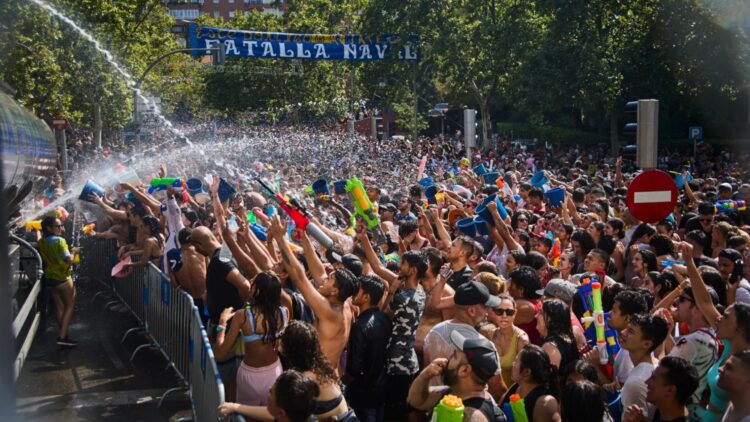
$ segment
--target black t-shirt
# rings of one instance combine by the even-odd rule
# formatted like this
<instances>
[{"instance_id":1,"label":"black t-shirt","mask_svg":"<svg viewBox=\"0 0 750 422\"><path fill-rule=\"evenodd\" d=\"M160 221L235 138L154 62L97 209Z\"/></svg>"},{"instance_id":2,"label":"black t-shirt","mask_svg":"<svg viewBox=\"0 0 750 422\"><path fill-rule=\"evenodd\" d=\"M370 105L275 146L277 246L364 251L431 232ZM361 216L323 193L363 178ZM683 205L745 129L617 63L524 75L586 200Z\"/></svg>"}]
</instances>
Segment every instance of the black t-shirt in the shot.
<instances>
[{"instance_id":1,"label":"black t-shirt","mask_svg":"<svg viewBox=\"0 0 750 422\"><path fill-rule=\"evenodd\" d=\"M473 276L473 273L470 267L468 265L461 270L454 272L452 276L448 279L447 284L455 290L461 285L472 280Z\"/></svg>"},{"instance_id":2,"label":"black t-shirt","mask_svg":"<svg viewBox=\"0 0 750 422\"><path fill-rule=\"evenodd\" d=\"M218 324L220 316L224 309L231 307L238 309L243 308L244 302L241 298L235 286L227 281L227 277L230 272L236 268L231 261L220 259L220 253L221 249L217 249L214 253L207 268L206 277L206 305L211 323Z\"/></svg>"}]
</instances>

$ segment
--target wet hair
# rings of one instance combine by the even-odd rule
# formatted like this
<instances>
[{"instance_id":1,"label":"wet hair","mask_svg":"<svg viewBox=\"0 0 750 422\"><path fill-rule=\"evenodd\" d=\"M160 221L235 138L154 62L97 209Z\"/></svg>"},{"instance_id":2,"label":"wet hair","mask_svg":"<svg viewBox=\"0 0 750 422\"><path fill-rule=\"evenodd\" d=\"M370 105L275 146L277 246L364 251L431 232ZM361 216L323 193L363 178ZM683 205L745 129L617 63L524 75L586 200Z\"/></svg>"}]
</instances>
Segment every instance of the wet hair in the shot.
<instances>
[{"instance_id":1,"label":"wet hair","mask_svg":"<svg viewBox=\"0 0 750 422\"><path fill-rule=\"evenodd\" d=\"M547 265L548 261L546 257L540 253L535 251L532 251L525 255L524 261L524 265L528 266L536 270L540 269Z\"/></svg>"},{"instance_id":2,"label":"wet hair","mask_svg":"<svg viewBox=\"0 0 750 422\"><path fill-rule=\"evenodd\" d=\"M666 321L659 316L648 314L638 314L630 316L629 323L640 328L643 339L653 342L648 352L652 352L666 339L668 332L668 327Z\"/></svg>"},{"instance_id":3,"label":"wet hair","mask_svg":"<svg viewBox=\"0 0 750 422\"><path fill-rule=\"evenodd\" d=\"M565 384L570 376L575 373L579 374L591 382L598 382L598 373L596 368L586 360L580 359L570 362L563 367L560 372L560 379L561 383Z\"/></svg>"},{"instance_id":4,"label":"wet hair","mask_svg":"<svg viewBox=\"0 0 750 422\"><path fill-rule=\"evenodd\" d=\"M549 356L540 346L529 344L524 347L519 353L519 369L522 371L526 369L530 369L530 375L533 382L547 388L553 396L558 397L559 393L557 378L558 371L556 367L551 364Z\"/></svg>"},{"instance_id":5,"label":"wet hair","mask_svg":"<svg viewBox=\"0 0 750 422\"><path fill-rule=\"evenodd\" d=\"M514 249L509 252L509 256L512 256L518 265L520 266L524 265L524 264L526 257L526 253L522 250Z\"/></svg>"},{"instance_id":6,"label":"wet hair","mask_svg":"<svg viewBox=\"0 0 750 422\"><path fill-rule=\"evenodd\" d=\"M654 284L655 294L656 292L656 286L662 286L659 290L659 300L665 296L679 285L679 283L675 275L670 272L666 271L662 273L659 273L659 277L657 279L651 278Z\"/></svg>"},{"instance_id":7,"label":"wet hair","mask_svg":"<svg viewBox=\"0 0 750 422\"><path fill-rule=\"evenodd\" d=\"M305 322L292 319L281 337L282 351L282 355L284 359L284 367L302 372L309 371L315 374L320 385L328 383L334 384L338 382L338 377L328 362L321 349L318 334L313 326Z\"/></svg>"},{"instance_id":8,"label":"wet hair","mask_svg":"<svg viewBox=\"0 0 750 422\"><path fill-rule=\"evenodd\" d=\"M318 384L314 381L300 372L293 370L286 370L275 380L275 401L277 406L282 409L292 422L304 422L309 420L310 416L314 413L320 391Z\"/></svg>"},{"instance_id":9,"label":"wet hair","mask_svg":"<svg viewBox=\"0 0 750 422\"><path fill-rule=\"evenodd\" d=\"M689 241L692 241L699 245L703 245L705 242L707 238L706 234L701 230L700 229L696 229L689 232L685 235L685 239Z\"/></svg>"},{"instance_id":10,"label":"wet hair","mask_svg":"<svg viewBox=\"0 0 750 422\"><path fill-rule=\"evenodd\" d=\"M574 342L574 338L570 314L570 308L565 302L559 299L548 299L543 302L542 306L542 310L547 331L547 338L557 336L570 343Z\"/></svg>"},{"instance_id":11,"label":"wet hair","mask_svg":"<svg viewBox=\"0 0 750 422\"><path fill-rule=\"evenodd\" d=\"M716 210L714 203L708 202L701 202L698 206L698 213L701 215L714 215Z\"/></svg>"},{"instance_id":12,"label":"wet hair","mask_svg":"<svg viewBox=\"0 0 750 422\"><path fill-rule=\"evenodd\" d=\"M683 358L674 356L665 356L659 361L658 366L666 370L663 375L665 383L672 385L676 388L676 392L675 397L678 403L682 405L686 405L690 403L693 394L699 385L699 375L694 365Z\"/></svg>"},{"instance_id":13,"label":"wet hair","mask_svg":"<svg viewBox=\"0 0 750 422\"><path fill-rule=\"evenodd\" d=\"M262 322L263 332L261 336L263 343L271 345L275 349L277 344L276 340L279 332L283 330L284 326L280 326L279 321L282 317L281 304L281 282L277 275L271 272L259 272L253 280L253 290L251 300L252 306L251 310L258 310L262 317ZM255 318L256 324L259 318Z\"/></svg>"},{"instance_id":14,"label":"wet hair","mask_svg":"<svg viewBox=\"0 0 750 422\"><path fill-rule=\"evenodd\" d=\"M624 316L632 316L638 314L644 314L648 312L650 308L649 308L645 298L638 292L634 290L629 289L620 292L614 297L614 301L619 303L620 313Z\"/></svg>"},{"instance_id":15,"label":"wet hair","mask_svg":"<svg viewBox=\"0 0 750 422\"><path fill-rule=\"evenodd\" d=\"M415 251L406 251L401 258L402 262L406 262L417 270L416 277L420 279L424 278L427 270L428 261L424 253L420 251Z\"/></svg>"},{"instance_id":16,"label":"wet hair","mask_svg":"<svg viewBox=\"0 0 750 422\"><path fill-rule=\"evenodd\" d=\"M618 241L612 236L606 235L602 235L597 243L596 249L599 249L605 252L609 255L613 254L617 246Z\"/></svg>"},{"instance_id":17,"label":"wet hair","mask_svg":"<svg viewBox=\"0 0 750 422\"><path fill-rule=\"evenodd\" d=\"M658 263L656 255L652 251L644 249L636 251L636 254L640 254L641 258L646 267L646 271L654 271L658 270Z\"/></svg>"},{"instance_id":18,"label":"wet hair","mask_svg":"<svg viewBox=\"0 0 750 422\"><path fill-rule=\"evenodd\" d=\"M579 243L581 247L581 256L587 255L590 251L596 247L595 241L594 240L590 233L582 229L578 229L574 231L571 237L571 241L575 241Z\"/></svg>"},{"instance_id":19,"label":"wet hair","mask_svg":"<svg viewBox=\"0 0 750 422\"><path fill-rule=\"evenodd\" d=\"M439 273L441 268L445 261L440 251L433 247L427 247L420 250L426 258L428 267L432 270L432 274L436 277Z\"/></svg>"},{"instance_id":20,"label":"wet hair","mask_svg":"<svg viewBox=\"0 0 750 422\"><path fill-rule=\"evenodd\" d=\"M726 304L727 292L727 288L726 283L723 279L721 275L718 271L713 269L701 268L699 270L702 278L706 286L710 287L714 289L719 299L719 303Z\"/></svg>"},{"instance_id":21,"label":"wet hair","mask_svg":"<svg viewBox=\"0 0 750 422\"><path fill-rule=\"evenodd\" d=\"M736 235L732 236L728 239L726 244L728 248L737 249L743 246L747 246L747 241L741 236Z\"/></svg>"},{"instance_id":22,"label":"wet hair","mask_svg":"<svg viewBox=\"0 0 750 422\"><path fill-rule=\"evenodd\" d=\"M382 279L374 275L369 274L359 277L359 288L363 291L369 295L370 299L369 305L373 306L378 304L382 298L384 294L385 290L385 285Z\"/></svg>"},{"instance_id":23,"label":"wet hair","mask_svg":"<svg viewBox=\"0 0 750 422\"><path fill-rule=\"evenodd\" d=\"M650 310L652 309L654 304L655 298L654 294L651 291L644 287L636 288L636 292L642 296L646 302L648 309Z\"/></svg>"},{"instance_id":24,"label":"wet hair","mask_svg":"<svg viewBox=\"0 0 750 422\"><path fill-rule=\"evenodd\" d=\"M44 237L53 236L54 234L53 229L58 219L54 216L47 216L42 219L41 224L42 232Z\"/></svg>"},{"instance_id":25,"label":"wet hair","mask_svg":"<svg viewBox=\"0 0 750 422\"><path fill-rule=\"evenodd\" d=\"M541 296L536 291L542 289L542 283L537 273L532 267L523 266L510 272L508 277L514 285L515 284L523 290L523 297L527 299L537 299Z\"/></svg>"},{"instance_id":26,"label":"wet hair","mask_svg":"<svg viewBox=\"0 0 750 422\"><path fill-rule=\"evenodd\" d=\"M660 256L666 255L675 256L676 254L676 250L672 239L662 234L656 234L650 239L649 244L653 249L655 255ZM654 270L652 267L650 270Z\"/></svg>"},{"instance_id":27,"label":"wet hair","mask_svg":"<svg viewBox=\"0 0 750 422\"><path fill-rule=\"evenodd\" d=\"M643 224L638 225L632 234L630 242L626 250L630 251L629 250L632 245L639 241L639 239L645 235L647 236L651 236L657 232L654 227L646 223L641 223Z\"/></svg>"},{"instance_id":28,"label":"wet hair","mask_svg":"<svg viewBox=\"0 0 750 422\"><path fill-rule=\"evenodd\" d=\"M152 237L155 237L160 247L163 246L163 242L162 238L160 234L159 221L157 218L152 215L146 215L142 217L143 223L149 230Z\"/></svg>"},{"instance_id":29,"label":"wet hair","mask_svg":"<svg viewBox=\"0 0 750 422\"><path fill-rule=\"evenodd\" d=\"M489 261L483 261L476 265L475 272L479 273L484 272L490 273L496 276L500 275L499 274L497 267L493 262Z\"/></svg>"},{"instance_id":30,"label":"wet hair","mask_svg":"<svg viewBox=\"0 0 750 422\"><path fill-rule=\"evenodd\" d=\"M332 275L335 279L335 285L338 289L338 294L337 299L339 302L343 302L350 297L356 294L358 290L358 281L356 276L350 271L344 268L341 268L334 271Z\"/></svg>"},{"instance_id":31,"label":"wet hair","mask_svg":"<svg viewBox=\"0 0 750 422\"><path fill-rule=\"evenodd\" d=\"M180 245L185 245L190 242L190 237L192 233L192 229L188 227L184 227L186 228L181 229L178 234L178 241Z\"/></svg>"},{"instance_id":32,"label":"wet hair","mask_svg":"<svg viewBox=\"0 0 750 422\"><path fill-rule=\"evenodd\" d=\"M401 223L398 230L399 237L403 239L405 237L418 230L418 225L416 221L407 220Z\"/></svg>"},{"instance_id":33,"label":"wet hair","mask_svg":"<svg viewBox=\"0 0 750 422\"><path fill-rule=\"evenodd\" d=\"M744 340L750 344L750 304L739 302L735 302L733 307L736 317L738 330L739 329L742 331Z\"/></svg>"},{"instance_id":34,"label":"wet hair","mask_svg":"<svg viewBox=\"0 0 750 422\"><path fill-rule=\"evenodd\" d=\"M604 416L607 411L607 406L603 399L603 390L597 383L587 380L582 380L567 385L562 389L560 404L560 412L561 420L566 421L594 422L605 420Z\"/></svg>"}]
</instances>

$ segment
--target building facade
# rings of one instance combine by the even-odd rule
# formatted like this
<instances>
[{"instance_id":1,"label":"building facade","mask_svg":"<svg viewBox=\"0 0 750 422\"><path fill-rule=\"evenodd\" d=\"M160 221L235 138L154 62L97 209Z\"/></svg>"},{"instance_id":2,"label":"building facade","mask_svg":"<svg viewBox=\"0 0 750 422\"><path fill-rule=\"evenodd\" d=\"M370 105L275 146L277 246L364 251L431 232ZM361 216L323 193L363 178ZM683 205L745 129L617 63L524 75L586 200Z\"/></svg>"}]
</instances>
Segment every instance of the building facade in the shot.
<instances>
[{"instance_id":1,"label":"building facade","mask_svg":"<svg viewBox=\"0 0 750 422\"><path fill-rule=\"evenodd\" d=\"M176 19L189 21L197 18L202 15L210 15L214 17L221 17L226 21L256 9L262 10L264 13L283 14L286 9L286 2L282 0L168 0L164 2L168 9L168 13Z\"/></svg>"}]
</instances>

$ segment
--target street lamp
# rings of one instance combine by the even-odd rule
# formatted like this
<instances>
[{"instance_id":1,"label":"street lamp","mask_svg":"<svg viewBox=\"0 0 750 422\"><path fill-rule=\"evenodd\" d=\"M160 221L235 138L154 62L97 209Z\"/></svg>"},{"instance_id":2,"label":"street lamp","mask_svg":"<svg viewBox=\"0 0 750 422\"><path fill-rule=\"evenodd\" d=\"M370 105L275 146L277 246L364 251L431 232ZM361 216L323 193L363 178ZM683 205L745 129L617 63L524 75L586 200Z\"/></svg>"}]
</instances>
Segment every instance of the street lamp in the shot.
<instances>
[{"instance_id":1,"label":"street lamp","mask_svg":"<svg viewBox=\"0 0 750 422\"><path fill-rule=\"evenodd\" d=\"M445 137L444 136L444 127L445 115L449 108L449 103L439 103L434 105L433 109L428 112L429 117L441 117L441 138Z\"/></svg>"}]
</instances>

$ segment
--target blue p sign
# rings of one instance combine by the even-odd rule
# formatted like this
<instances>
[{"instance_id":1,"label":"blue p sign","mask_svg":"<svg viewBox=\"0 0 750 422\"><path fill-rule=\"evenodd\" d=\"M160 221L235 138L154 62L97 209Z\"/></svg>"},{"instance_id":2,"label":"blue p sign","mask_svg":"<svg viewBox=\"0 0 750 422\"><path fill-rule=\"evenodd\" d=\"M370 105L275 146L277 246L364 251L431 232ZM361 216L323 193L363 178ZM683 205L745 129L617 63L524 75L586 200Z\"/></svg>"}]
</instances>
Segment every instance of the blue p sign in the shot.
<instances>
[{"instance_id":1,"label":"blue p sign","mask_svg":"<svg viewBox=\"0 0 750 422\"><path fill-rule=\"evenodd\" d=\"M702 136L703 128L701 127L690 127L689 130L689 139L692 140L702 141Z\"/></svg>"}]
</instances>

